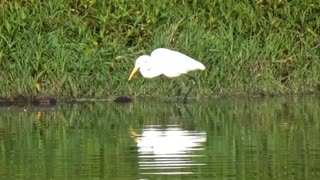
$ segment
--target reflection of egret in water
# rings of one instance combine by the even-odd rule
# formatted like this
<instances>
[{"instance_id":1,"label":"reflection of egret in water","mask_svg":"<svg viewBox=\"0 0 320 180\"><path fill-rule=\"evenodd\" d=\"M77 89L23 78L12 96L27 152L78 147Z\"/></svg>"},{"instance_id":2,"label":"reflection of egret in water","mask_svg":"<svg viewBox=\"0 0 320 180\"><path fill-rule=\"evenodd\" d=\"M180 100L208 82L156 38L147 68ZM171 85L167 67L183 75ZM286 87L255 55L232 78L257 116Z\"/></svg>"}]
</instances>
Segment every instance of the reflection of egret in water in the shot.
<instances>
[{"instance_id":1,"label":"reflection of egret in water","mask_svg":"<svg viewBox=\"0 0 320 180\"><path fill-rule=\"evenodd\" d=\"M141 174L192 174L198 166L206 165L201 161L203 154L200 152L204 150L203 143L206 142L206 132L190 131L184 130L179 127L175 125L164 127L156 126L149 126L143 130L141 135L138 135L137 142L138 151L139 157L139 169L142 171Z\"/></svg>"}]
</instances>

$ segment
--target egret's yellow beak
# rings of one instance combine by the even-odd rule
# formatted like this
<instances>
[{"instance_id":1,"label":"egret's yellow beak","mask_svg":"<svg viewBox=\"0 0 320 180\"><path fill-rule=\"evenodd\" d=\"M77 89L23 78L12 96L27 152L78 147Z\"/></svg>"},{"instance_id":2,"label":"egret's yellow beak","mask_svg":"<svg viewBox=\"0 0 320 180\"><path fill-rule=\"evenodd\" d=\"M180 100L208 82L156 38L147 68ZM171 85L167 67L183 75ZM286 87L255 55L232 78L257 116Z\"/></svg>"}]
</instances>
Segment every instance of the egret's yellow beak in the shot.
<instances>
[{"instance_id":1,"label":"egret's yellow beak","mask_svg":"<svg viewBox=\"0 0 320 180\"><path fill-rule=\"evenodd\" d=\"M135 66L130 75L128 80L131 80L132 78L139 68L136 66Z\"/></svg>"},{"instance_id":2,"label":"egret's yellow beak","mask_svg":"<svg viewBox=\"0 0 320 180\"><path fill-rule=\"evenodd\" d=\"M35 86L38 92L39 90L40 92L41 86L41 85L38 81L35 85Z\"/></svg>"}]
</instances>

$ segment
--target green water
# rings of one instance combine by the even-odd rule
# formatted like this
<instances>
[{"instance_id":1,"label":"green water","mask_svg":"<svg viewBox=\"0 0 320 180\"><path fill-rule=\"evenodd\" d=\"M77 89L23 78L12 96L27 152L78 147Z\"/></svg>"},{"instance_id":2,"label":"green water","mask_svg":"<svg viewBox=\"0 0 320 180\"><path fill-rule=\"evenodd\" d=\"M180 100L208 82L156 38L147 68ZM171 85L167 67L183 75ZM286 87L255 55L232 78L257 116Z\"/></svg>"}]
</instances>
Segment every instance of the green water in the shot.
<instances>
[{"instance_id":1,"label":"green water","mask_svg":"<svg viewBox=\"0 0 320 180\"><path fill-rule=\"evenodd\" d=\"M164 102L136 102L124 105L112 103L60 104L56 107L38 109L30 107L0 107L0 179L187 179L320 179L320 97L314 96L302 97L261 98L251 99L211 99L204 102L191 102L185 106L177 107L174 103Z\"/></svg>"}]
</instances>

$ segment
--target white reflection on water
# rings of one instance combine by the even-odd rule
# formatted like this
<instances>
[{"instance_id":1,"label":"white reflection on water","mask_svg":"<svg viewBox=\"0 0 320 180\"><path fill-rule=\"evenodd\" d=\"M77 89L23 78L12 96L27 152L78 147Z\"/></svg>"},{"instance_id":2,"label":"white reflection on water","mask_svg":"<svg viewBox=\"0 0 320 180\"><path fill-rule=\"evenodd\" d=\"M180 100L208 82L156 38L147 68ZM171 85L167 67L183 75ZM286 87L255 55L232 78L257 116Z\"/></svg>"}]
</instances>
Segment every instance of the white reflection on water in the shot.
<instances>
[{"instance_id":1,"label":"white reflection on water","mask_svg":"<svg viewBox=\"0 0 320 180\"><path fill-rule=\"evenodd\" d=\"M206 165L201 160L203 156L204 144L206 141L206 132L192 131L184 130L177 126L173 125L174 126L168 126L164 128L159 126L150 126L142 130L141 135L138 135L137 142L138 151L139 157L139 169L142 171L141 174L193 174L196 167Z\"/></svg>"}]
</instances>

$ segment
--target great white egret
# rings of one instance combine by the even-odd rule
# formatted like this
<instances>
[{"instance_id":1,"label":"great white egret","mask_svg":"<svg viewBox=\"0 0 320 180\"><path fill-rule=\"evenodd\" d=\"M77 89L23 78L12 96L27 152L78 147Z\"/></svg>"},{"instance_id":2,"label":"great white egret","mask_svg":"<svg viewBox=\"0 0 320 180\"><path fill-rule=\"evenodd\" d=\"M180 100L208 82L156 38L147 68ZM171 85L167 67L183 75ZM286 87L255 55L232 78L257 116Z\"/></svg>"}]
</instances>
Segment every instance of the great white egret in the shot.
<instances>
[{"instance_id":1,"label":"great white egret","mask_svg":"<svg viewBox=\"0 0 320 180\"><path fill-rule=\"evenodd\" d=\"M200 70L204 70L205 66L201 63L182 53L164 48L159 48L154 50L151 54L151 56L147 55L143 55L137 58L135 62L135 66L130 75L128 80L131 80L135 73L140 69L140 72L144 78L152 78L156 77L160 75L164 75L170 78L178 77L179 76L185 74L190 71ZM192 80L192 85L185 95L184 99L184 103L186 102L188 94L189 94L192 88L195 83L195 79L191 76L187 76ZM179 96L181 92L181 88L179 88L178 93L178 99L179 101Z\"/></svg>"}]
</instances>

